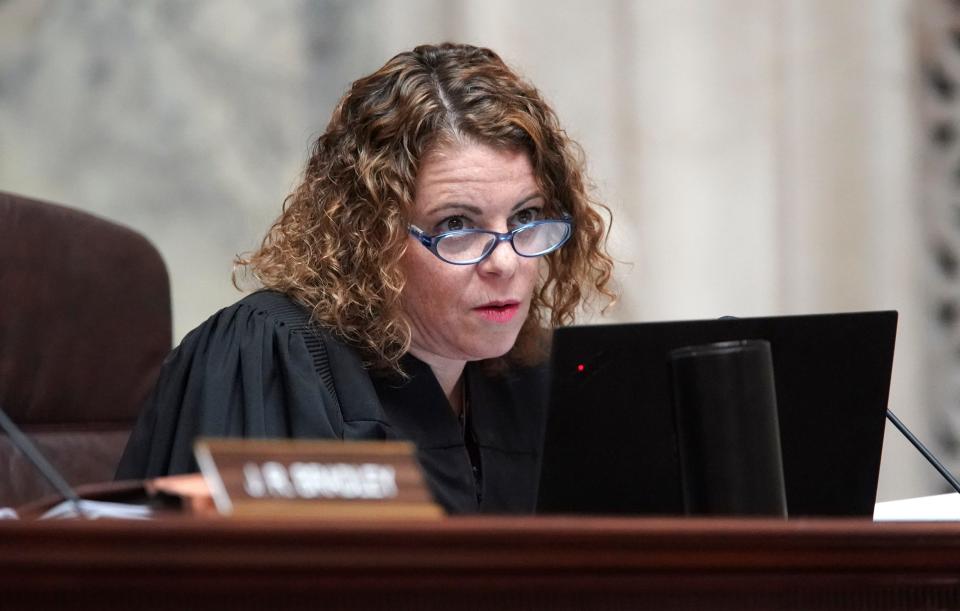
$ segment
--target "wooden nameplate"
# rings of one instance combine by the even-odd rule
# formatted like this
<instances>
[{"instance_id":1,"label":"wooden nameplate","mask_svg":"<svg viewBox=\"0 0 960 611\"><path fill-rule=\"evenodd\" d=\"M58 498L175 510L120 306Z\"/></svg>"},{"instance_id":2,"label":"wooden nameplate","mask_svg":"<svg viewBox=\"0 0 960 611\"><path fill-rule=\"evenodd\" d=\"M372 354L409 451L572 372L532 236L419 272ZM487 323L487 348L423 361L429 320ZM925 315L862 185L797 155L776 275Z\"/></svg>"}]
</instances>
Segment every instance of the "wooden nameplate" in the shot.
<instances>
[{"instance_id":1,"label":"wooden nameplate","mask_svg":"<svg viewBox=\"0 0 960 611\"><path fill-rule=\"evenodd\" d=\"M197 440L194 447L195 455L216 507L220 514L241 517L278 517L352 519L423 519L443 517L443 511L433 500L425 485L413 445L407 442L224 439L202 438Z\"/></svg>"}]
</instances>

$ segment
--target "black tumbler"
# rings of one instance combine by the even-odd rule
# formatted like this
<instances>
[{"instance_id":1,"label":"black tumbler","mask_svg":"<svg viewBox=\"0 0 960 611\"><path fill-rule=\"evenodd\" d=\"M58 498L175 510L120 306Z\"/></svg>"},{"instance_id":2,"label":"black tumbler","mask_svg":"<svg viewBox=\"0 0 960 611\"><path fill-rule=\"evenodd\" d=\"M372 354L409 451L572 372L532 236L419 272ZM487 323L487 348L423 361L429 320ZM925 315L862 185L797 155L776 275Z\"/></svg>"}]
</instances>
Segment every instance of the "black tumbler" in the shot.
<instances>
[{"instance_id":1,"label":"black tumbler","mask_svg":"<svg viewBox=\"0 0 960 611\"><path fill-rule=\"evenodd\" d=\"M786 517L787 513L772 359L769 342L762 340L740 340L680 348L670 351L673 385L673 396L678 437L685 510L688 515L764 515Z\"/></svg>"}]
</instances>

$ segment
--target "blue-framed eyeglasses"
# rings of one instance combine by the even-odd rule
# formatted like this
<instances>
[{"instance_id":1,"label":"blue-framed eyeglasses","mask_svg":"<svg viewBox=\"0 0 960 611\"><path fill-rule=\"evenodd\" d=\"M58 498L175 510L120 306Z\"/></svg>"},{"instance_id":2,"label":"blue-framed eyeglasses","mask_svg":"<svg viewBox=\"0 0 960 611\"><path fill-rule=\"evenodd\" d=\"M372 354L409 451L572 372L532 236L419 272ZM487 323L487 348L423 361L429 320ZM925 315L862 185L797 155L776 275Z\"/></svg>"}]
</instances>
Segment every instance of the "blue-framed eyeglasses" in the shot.
<instances>
[{"instance_id":1,"label":"blue-framed eyeglasses","mask_svg":"<svg viewBox=\"0 0 960 611\"><path fill-rule=\"evenodd\" d=\"M489 256L501 242L510 242L513 249L518 255L530 258L542 256L559 249L572 235L572 220L569 216L561 219L540 220L522 225L506 233L502 233L480 229L467 229L444 232L433 236L426 235L424 231L413 225L409 225L409 232L422 244L441 260L454 265L469 265L479 263Z\"/></svg>"}]
</instances>

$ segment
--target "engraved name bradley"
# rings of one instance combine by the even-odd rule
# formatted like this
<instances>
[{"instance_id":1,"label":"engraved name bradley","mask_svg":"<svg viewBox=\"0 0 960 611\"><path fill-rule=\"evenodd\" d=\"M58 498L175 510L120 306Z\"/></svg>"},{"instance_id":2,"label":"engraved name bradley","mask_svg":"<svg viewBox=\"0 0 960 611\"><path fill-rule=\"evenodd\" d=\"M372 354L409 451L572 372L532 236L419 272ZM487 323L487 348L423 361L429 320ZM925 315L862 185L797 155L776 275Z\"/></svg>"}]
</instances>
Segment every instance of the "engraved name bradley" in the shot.
<instances>
[{"instance_id":1,"label":"engraved name bradley","mask_svg":"<svg viewBox=\"0 0 960 611\"><path fill-rule=\"evenodd\" d=\"M253 498L322 499L355 499L376 500L396 498L398 492L395 468L390 465L374 463L351 464L342 463L295 462L288 465L274 461L261 463L246 462L243 467L243 488L246 494Z\"/></svg>"}]
</instances>

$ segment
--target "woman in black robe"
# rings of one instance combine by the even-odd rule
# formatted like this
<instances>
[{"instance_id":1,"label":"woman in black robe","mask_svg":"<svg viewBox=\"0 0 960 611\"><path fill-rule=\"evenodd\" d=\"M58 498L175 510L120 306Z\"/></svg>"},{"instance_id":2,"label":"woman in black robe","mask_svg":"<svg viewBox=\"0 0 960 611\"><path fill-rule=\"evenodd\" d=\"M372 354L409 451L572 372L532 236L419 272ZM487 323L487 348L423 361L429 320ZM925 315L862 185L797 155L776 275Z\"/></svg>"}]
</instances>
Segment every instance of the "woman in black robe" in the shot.
<instances>
[{"instance_id":1,"label":"woman in black robe","mask_svg":"<svg viewBox=\"0 0 960 611\"><path fill-rule=\"evenodd\" d=\"M592 296L613 297L608 287L612 264L603 247L606 227L586 189L582 158L537 90L516 75L490 50L463 45L422 46L396 56L374 74L356 81L339 103L324 134L317 140L302 180L257 251L238 261L240 274L251 273L263 288L207 319L170 354L121 460L117 478L153 477L197 470L191 447L197 436L276 438L399 439L413 441L429 487L440 504L450 512L527 512L533 509L540 435L544 416L546 339L549 328L572 322L576 309Z\"/></svg>"}]
</instances>

